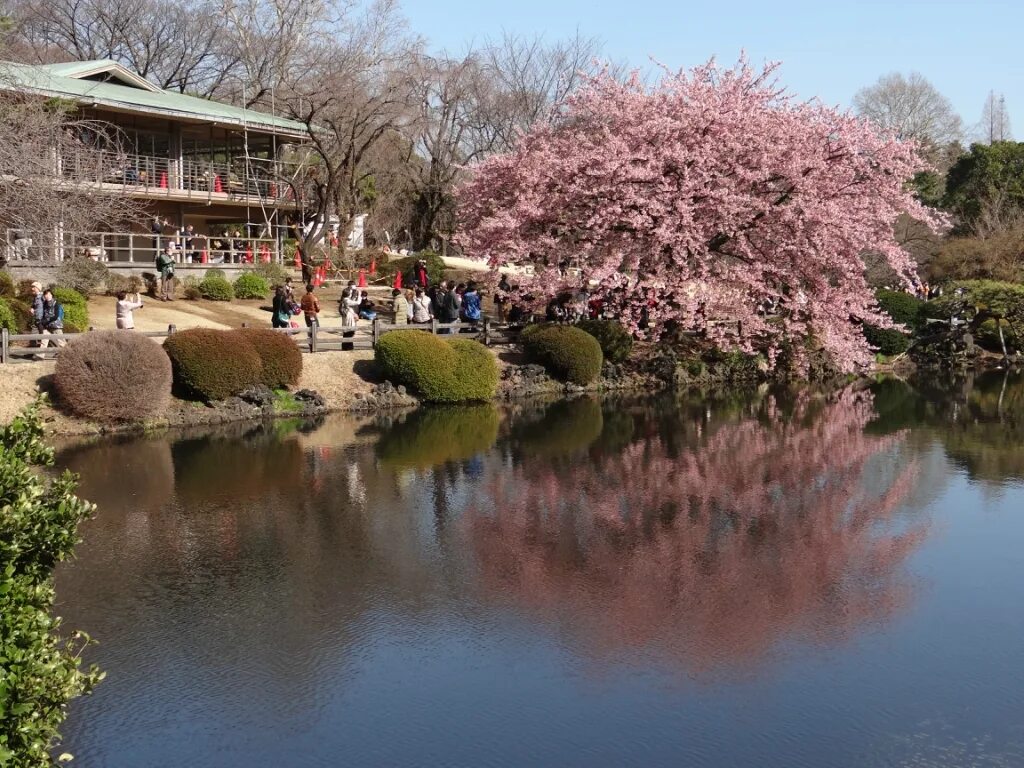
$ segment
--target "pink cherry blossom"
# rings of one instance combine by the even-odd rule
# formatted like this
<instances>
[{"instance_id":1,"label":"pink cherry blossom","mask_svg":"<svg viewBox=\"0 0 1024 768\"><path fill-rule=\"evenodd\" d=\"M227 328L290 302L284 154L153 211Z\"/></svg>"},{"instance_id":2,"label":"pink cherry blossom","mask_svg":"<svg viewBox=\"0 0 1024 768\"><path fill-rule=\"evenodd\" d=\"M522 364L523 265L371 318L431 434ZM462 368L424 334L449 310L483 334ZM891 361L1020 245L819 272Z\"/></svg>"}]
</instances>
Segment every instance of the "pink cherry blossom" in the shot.
<instances>
[{"instance_id":1,"label":"pink cherry blossom","mask_svg":"<svg viewBox=\"0 0 1024 768\"><path fill-rule=\"evenodd\" d=\"M863 253L879 253L908 284L915 279L915 264L894 238L893 223L904 212L937 228L943 222L911 196L905 182L925 167L914 144L883 135L865 121L816 102L802 102L784 92L774 80L774 63L757 72L743 59L733 69L721 69L713 61L689 72L667 73L653 89L644 86L637 75L623 83L606 74L591 80L542 123L523 137L514 151L481 161L458 193L461 245L497 269L509 263L533 264L537 274L521 287L547 294L585 282L634 330L646 305L656 334L671 320L685 330L701 332L729 347L766 352L772 360L786 341L812 337L848 371L870 361L870 350L858 326L861 321L888 326L865 279ZM739 320L739 334L726 335L726 327L708 321ZM779 311L767 317L759 309L767 301L778 302Z\"/></svg>"}]
</instances>

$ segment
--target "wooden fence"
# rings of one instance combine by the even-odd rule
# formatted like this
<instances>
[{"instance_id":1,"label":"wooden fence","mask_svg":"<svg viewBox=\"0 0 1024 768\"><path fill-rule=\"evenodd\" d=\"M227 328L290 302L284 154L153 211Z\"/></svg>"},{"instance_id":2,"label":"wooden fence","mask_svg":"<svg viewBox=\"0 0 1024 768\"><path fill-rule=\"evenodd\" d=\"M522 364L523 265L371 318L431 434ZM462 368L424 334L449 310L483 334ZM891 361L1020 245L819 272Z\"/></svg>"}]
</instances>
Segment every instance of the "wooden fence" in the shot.
<instances>
[{"instance_id":1,"label":"wooden fence","mask_svg":"<svg viewBox=\"0 0 1024 768\"><path fill-rule=\"evenodd\" d=\"M372 350L383 334L397 330L416 330L429 333L477 340L488 346L511 344L518 338L519 327L497 324L485 319L478 323L455 322L443 323L434 320L427 324L393 324L376 319L370 323L360 323L355 327L314 325L310 328L296 328L276 329L277 332L291 336L301 351L308 353L332 351ZM0 364L35 359L54 359L60 350L58 343L70 341L82 334L10 334L7 329L0 329ZM147 332L125 331L159 339L164 338L176 332L176 327L170 324L166 331ZM47 346L37 346L45 342Z\"/></svg>"}]
</instances>

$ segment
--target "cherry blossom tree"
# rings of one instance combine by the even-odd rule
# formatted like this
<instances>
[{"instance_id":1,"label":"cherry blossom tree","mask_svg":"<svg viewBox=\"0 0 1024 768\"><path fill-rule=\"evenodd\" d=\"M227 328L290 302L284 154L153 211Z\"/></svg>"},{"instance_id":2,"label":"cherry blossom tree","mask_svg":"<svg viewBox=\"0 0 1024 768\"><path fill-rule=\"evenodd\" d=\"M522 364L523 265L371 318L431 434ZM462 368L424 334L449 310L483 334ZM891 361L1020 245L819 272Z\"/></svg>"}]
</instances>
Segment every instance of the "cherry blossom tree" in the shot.
<instances>
[{"instance_id":1,"label":"cherry blossom tree","mask_svg":"<svg viewBox=\"0 0 1024 768\"><path fill-rule=\"evenodd\" d=\"M936 228L943 223L914 199L904 183L925 167L914 141L902 141L861 119L814 102L799 102L776 83L774 63L757 72L743 59L732 69L721 69L712 62L688 72L668 73L651 89L636 75L624 82L602 74L571 95L546 121L527 132L511 152L482 161L458 193L462 245L473 255L488 259L495 270L511 262L535 266L534 295L589 282L596 294L634 330L645 307L655 327L698 331L725 345L766 352L772 361L786 342L813 337L846 370L870 360L859 322L886 325L865 279L862 253L877 253L908 283L915 279L914 263L894 237L893 224L903 212ZM724 338L724 326L709 320L738 320L740 334Z\"/></svg>"}]
</instances>

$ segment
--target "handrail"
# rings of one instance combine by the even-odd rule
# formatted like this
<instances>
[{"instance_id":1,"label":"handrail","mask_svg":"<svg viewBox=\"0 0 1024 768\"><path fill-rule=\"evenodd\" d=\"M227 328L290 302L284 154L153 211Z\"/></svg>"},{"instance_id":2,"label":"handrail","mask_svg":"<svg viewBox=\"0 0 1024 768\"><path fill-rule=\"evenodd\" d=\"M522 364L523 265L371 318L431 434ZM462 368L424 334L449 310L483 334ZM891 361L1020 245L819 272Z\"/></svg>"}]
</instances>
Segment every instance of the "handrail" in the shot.
<instances>
[{"instance_id":1,"label":"handrail","mask_svg":"<svg viewBox=\"0 0 1024 768\"><path fill-rule=\"evenodd\" d=\"M478 323L465 322L417 324L397 324L375 320L363 325L349 326L321 326L316 323L313 327L272 329L293 338L301 351L308 353L373 349L385 333L403 330L415 330L435 334L440 330L447 330L449 334L462 336L473 335L487 345L514 343L518 336L519 325L495 324L486 318ZM59 352L56 342L70 342L91 330L78 333L44 334L40 333L12 334L5 329L0 329L0 363L8 363L17 358L41 357L47 359L55 358ZM178 331L172 324L166 331L149 332L123 331L127 333L138 333L154 339L165 338ZM15 344L40 342L49 341L50 346L15 346Z\"/></svg>"}]
</instances>

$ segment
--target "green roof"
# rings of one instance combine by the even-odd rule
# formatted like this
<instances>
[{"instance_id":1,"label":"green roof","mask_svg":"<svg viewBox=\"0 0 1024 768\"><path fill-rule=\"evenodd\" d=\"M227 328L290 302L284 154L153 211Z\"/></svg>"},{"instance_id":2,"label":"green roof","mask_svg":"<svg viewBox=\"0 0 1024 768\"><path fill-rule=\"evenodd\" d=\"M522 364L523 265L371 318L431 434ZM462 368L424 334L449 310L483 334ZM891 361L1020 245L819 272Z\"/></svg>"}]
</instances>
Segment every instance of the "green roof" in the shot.
<instances>
[{"instance_id":1,"label":"green roof","mask_svg":"<svg viewBox=\"0 0 1024 768\"><path fill-rule=\"evenodd\" d=\"M298 138L306 136L306 127L299 122L202 98L160 89L135 73L109 59L48 65L28 65L0 61L0 89L24 91L135 112L202 121L280 134L284 133ZM85 79L93 76L105 76L107 81Z\"/></svg>"}]
</instances>

